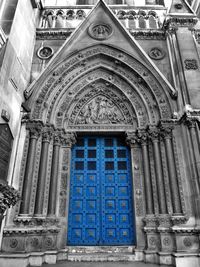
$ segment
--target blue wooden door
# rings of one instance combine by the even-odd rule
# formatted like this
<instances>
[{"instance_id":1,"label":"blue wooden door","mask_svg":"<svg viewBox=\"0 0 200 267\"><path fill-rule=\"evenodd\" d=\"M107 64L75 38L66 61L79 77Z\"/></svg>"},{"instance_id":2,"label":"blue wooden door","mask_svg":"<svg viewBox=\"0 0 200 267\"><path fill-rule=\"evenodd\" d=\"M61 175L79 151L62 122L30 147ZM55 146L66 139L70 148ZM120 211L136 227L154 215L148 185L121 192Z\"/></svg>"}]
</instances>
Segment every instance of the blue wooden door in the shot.
<instances>
[{"instance_id":1,"label":"blue wooden door","mask_svg":"<svg viewBox=\"0 0 200 267\"><path fill-rule=\"evenodd\" d=\"M131 245L135 244L135 231L133 211L132 186L130 155L129 148L124 144L120 138L116 137L83 137L78 140L72 151L70 194L68 228L68 245Z\"/></svg>"}]
</instances>

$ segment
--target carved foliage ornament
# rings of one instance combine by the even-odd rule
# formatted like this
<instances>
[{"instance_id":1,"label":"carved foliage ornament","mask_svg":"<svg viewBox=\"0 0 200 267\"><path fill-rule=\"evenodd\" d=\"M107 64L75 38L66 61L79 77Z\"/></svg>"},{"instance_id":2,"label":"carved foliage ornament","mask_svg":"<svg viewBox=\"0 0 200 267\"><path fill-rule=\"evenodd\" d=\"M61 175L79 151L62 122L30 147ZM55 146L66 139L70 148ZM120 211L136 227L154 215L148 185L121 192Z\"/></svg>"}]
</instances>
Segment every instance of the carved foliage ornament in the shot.
<instances>
[{"instance_id":1,"label":"carved foliage ornament","mask_svg":"<svg viewBox=\"0 0 200 267\"><path fill-rule=\"evenodd\" d=\"M88 29L88 34L93 38L99 40L103 40L107 39L112 35L113 31L112 27L110 25L102 23L97 23L99 24L92 24Z\"/></svg>"},{"instance_id":2,"label":"carved foliage ornament","mask_svg":"<svg viewBox=\"0 0 200 267\"><path fill-rule=\"evenodd\" d=\"M0 214L3 214L7 208L8 209L10 206L14 206L20 198L19 193L19 192L12 187L11 187L6 184L0 184L0 193L1 191L0 200Z\"/></svg>"}]
</instances>

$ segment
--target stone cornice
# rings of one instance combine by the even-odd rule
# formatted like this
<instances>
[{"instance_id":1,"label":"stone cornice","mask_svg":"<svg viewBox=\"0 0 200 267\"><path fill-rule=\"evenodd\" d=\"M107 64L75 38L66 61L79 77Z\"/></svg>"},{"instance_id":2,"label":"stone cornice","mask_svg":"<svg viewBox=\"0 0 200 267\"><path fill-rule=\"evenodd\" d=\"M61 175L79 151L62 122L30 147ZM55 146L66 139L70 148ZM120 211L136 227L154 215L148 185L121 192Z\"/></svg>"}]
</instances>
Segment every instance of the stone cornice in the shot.
<instances>
[{"instance_id":1,"label":"stone cornice","mask_svg":"<svg viewBox=\"0 0 200 267\"><path fill-rule=\"evenodd\" d=\"M170 16L168 17L167 17L163 25L163 28L166 29L170 29L176 27L174 28L179 27L191 27L195 26L198 21L198 19L196 17L192 16L184 17L186 16L182 17L180 16L176 16L174 17Z\"/></svg>"},{"instance_id":2,"label":"stone cornice","mask_svg":"<svg viewBox=\"0 0 200 267\"><path fill-rule=\"evenodd\" d=\"M130 29L129 31L132 36L136 38L134 39L141 40L165 40L166 38L166 32L163 30L136 30Z\"/></svg>"},{"instance_id":3,"label":"stone cornice","mask_svg":"<svg viewBox=\"0 0 200 267\"><path fill-rule=\"evenodd\" d=\"M36 39L39 40L66 40L72 33L75 29L73 28L68 28L63 29L56 29L58 30L52 29L37 29L36 34Z\"/></svg>"},{"instance_id":4,"label":"stone cornice","mask_svg":"<svg viewBox=\"0 0 200 267\"><path fill-rule=\"evenodd\" d=\"M74 28L68 28L63 29L37 29L36 34L36 39L39 40L64 40L68 38L73 32L76 29ZM129 31L132 36L136 38L134 39L141 40L165 40L166 38L166 32L163 30L147 30L149 29L144 30L140 30L130 29Z\"/></svg>"},{"instance_id":5,"label":"stone cornice","mask_svg":"<svg viewBox=\"0 0 200 267\"><path fill-rule=\"evenodd\" d=\"M21 228L23 229L18 228L14 228L4 229L3 233L4 233L5 236L20 235L35 234L39 235L44 234L49 234L47 233L53 234L57 234L60 230L60 228L54 228L56 227L50 228L40 228L36 227L38 228Z\"/></svg>"},{"instance_id":6,"label":"stone cornice","mask_svg":"<svg viewBox=\"0 0 200 267\"><path fill-rule=\"evenodd\" d=\"M184 123L188 125L189 127L191 124L195 124L196 122L200 123L200 110L193 110L192 108L187 110L186 110L184 114L182 115L180 119L180 123Z\"/></svg>"}]
</instances>

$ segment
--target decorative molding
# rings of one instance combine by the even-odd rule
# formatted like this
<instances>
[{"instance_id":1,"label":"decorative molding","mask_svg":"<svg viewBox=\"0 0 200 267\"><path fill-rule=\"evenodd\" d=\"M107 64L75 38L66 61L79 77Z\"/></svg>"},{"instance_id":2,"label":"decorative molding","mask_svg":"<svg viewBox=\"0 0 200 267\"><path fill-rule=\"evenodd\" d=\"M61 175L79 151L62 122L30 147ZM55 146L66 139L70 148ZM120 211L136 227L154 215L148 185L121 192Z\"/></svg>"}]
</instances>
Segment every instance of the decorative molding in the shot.
<instances>
[{"instance_id":1,"label":"decorative molding","mask_svg":"<svg viewBox=\"0 0 200 267\"><path fill-rule=\"evenodd\" d=\"M177 27L190 27L190 28L194 26L195 26L198 21L198 19L194 17L168 17L165 21L163 25L163 26L165 29L169 29L174 27L176 28Z\"/></svg>"},{"instance_id":2,"label":"decorative molding","mask_svg":"<svg viewBox=\"0 0 200 267\"><path fill-rule=\"evenodd\" d=\"M99 66L99 61L92 65L90 61L95 62L100 53L105 55L106 62L110 65L116 69L117 75L119 71L119 76L124 76L124 80L130 81L133 85L132 87L126 83L126 88L128 85L131 89L123 92L132 104L138 111L138 117L140 120L140 126L147 124L147 117L145 107L142 107L142 101L139 102L139 98L138 94L142 94L146 102L148 97L148 105L153 102L153 94L159 104L159 109L155 110L153 107L149 107L149 112L156 118L155 112L159 112L163 118L167 118L171 117L171 111L167 97L161 88L161 86L155 78L136 60L116 49L108 47L103 45L85 49L78 54L73 55L61 66L56 69L53 74L41 88L41 92L37 100L33 109L32 117L37 119L42 118L44 110L47 112L47 119L49 122L52 115L52 109L57 98L65 93L65 98L62 97L64 103L60 103L61 107L65 104L65 112L70 108L72 101L76 101L76 95L88 86L94 83L97 78L89 80L91 75L88 75L89 70ZM117 86L120 93L121 89L120 80L114 79L108 80L109 82L105 81L107 87L105 93L109 87ZM112 66L117 61L124 63L127 69L125 72L119 65ZM131 69L134 69L134 74L140 73L143 75L137 79L133 75L129 74ZM57 121L59 119L59 127L63 127L60 123L62 123L62 115L57 118ZM56 90L57 91L53 98L51 98L51 102L49 104L51 93ZM48 111L44 107L44 103L48 103ZM58 110L58 114L63 114L63 110ZM138 91L134 89L138 87L142 89ZM32 93L27 91L26 95ZM143 89L148 86L148 90ZM146 93L150 91L150 95ZM83 61L85 65L82 65ZM77 69L77 72L73 71Z\"/></svg>"},{"instance_id":3,"label":"decorative molding","mask_svg":"<svg viewBox=\"0 0 200 267\"><path fill-rule=\"evenodd\" d=\"M50 234L56 234L60 232L60 228L47 228L41 227L43 228L28 228L20 229L18 228L6 229L5 228L3 232L4 236L20 236L33 235Z\"/></svg>"},{"instance_id":4,"label":"decorative molding","mask_svg":"<svg viewBox=\"0 0 200 267\"><path fill-rule=\"evenodd\" d=\"M72 34L75 29L72 29L68 28L70 29L56 30L52 30L54 29L48 30L50 29L46 30L43 30L37 29L36 34L36 39L39 40L65 40Z\"/></svg>"},{"instance_id":5,"label":"decorative molding","mask_svg":"<svg viewBox=\"0 0 200 267\"><path fill-rule=\"evenodd\" d=\"M13 220L16 226L20 227L23 226L28 227L43 226L48 228L49 227L54 226L58 227L59 223L59 222L58 218L52 217L54 218L48 217L28 217L16 216Z\"/></svg>"},{"instance_id":6,"label":"decorative molding","mask_svg":"<svg viewBox=\"0 0 200 267\"><path fill-rule=\"evenodd\" d=\"M173 215L171 218L173 226L174 225L178 225L185 224L187 222L188 218L186 215ZM177 229L178 232L180 229ZM182 229L183 231L185 230L183 229ZM175 232L175 229L174 230Z\"/></svg>"},{"instance_id":7,"label":"decorative molding","mask_svg":"<svg viewBox=\"0 0 200 267\"><path fill-rule=\"evenodd\" d=\"M196 59L185 59L184 62L186 71L187 70L197 70L198 68L198 64Z\"/></svg>"},{"instance_id":8,"label":"decorative molding","mask_svg":"<svg viewBox=\"0 0 200 267\"><path fill-rule=\"evenodd\" d=\"M136 30L130 29L129 31L132 36L137 40L166 40L166 32L161 30Z\"/></svg>"}]
</instances>

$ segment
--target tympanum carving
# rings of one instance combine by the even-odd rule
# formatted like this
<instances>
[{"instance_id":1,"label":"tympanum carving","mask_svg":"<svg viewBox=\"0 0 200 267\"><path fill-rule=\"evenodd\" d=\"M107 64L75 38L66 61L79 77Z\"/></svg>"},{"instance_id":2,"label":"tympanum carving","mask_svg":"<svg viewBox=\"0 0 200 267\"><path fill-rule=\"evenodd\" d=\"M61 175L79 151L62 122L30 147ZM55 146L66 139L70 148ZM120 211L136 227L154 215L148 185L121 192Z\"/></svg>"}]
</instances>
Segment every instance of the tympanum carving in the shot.
<instances>
[{"instance_id":1,"label":"tympanum carving","mask_svg":"<svg viewBox=\"0 0 200 267\"><path fill-rule=\"evenodd\" d=\"M103 124L118 123L122 123L126 121L123 117L122 113L111 100L103 96L98 96L95 98L86 105L83 108L80 112L76 122L78 124Z\"/></svg>"}]
</instances>

